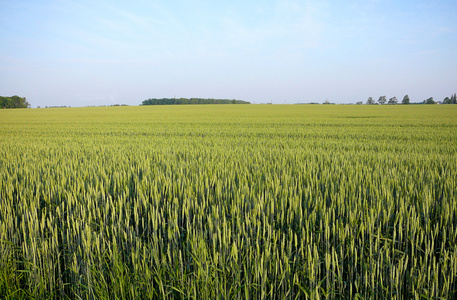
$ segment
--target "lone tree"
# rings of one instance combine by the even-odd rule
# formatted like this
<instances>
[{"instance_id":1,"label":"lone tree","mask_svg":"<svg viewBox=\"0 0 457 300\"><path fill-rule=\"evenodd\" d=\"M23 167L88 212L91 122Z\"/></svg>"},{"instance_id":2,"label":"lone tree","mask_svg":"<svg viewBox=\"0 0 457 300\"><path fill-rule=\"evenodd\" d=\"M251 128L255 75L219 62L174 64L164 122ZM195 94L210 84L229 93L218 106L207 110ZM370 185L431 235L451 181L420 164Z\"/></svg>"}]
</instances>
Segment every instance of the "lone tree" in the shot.
<instances>
[{"instance_id":1,"label":"lone tree","mask_svg":"<svg viewBox=\"0 0 457 300\"><path fill-rule=\"evenodd\" d=\"M386 103L387 102L386 97L387 96L380 96L378 100L378 104L379 103L382 105Z\"/></svg>"},{"instance_id":2,"label":"lone tree","mask_svg":"<svg viewBox=\"0 0 457 300\"><path fill-rule=\"evenodd\" d=\"M390 98L388 102L388 104L393 105L397 104L398 102L397 98L395 96L391 98Z\"/></svg>"},{"instance_id":3,"label":"lone tree","mask_svg":"<svg viewBox=\"0 0 457 300\"><path fill-rule=\"evenodd\" d=\"M403 97L402 104L410 104L410 99L408 95L406 95Z\"/></svg>"},{"instance_id":4,"label":"lone tree","mask_svg":"<svg viewBox=\"0 0 457 300\"><path fill-rule=\"evenodd\" d=\"M25 97L20 97L16 95L10 97L6 97L0 96L0 108L26 108L30 107L30 104L27 102Z\"/></svg>"},{"instance_id":5,"label":"lone tree","mask_svg":"<svg viewBox=\"0 0 457 300\"><path fill-rule=\"evenodd\" d=\"M427 104L436 104L433 98L434 97L431 97L426 100L424 100L424 103Z\"/></svg>"},{"instance_id":6,"label":"lone tree","mask_svg":"<svg viewBox=\"0 0 457 300\"><path fill-rule=\"evenodd\" d=\"M377 103L372 99L374 98L370 97L369 97L366 103L368 105L373 105Z\"/></svg>"}]
</instances>

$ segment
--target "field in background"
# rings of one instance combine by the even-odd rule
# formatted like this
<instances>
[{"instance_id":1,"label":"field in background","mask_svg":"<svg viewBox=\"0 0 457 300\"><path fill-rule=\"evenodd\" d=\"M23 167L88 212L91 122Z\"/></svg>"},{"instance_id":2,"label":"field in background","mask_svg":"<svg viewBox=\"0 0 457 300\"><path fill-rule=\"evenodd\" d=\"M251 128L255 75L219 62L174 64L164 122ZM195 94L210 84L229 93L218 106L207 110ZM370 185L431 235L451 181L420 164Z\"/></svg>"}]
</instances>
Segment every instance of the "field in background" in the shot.
<instances>
[{"instance_id":1,"label":"field in background","mask_svg":"<svg viewBox=\"0 0 457 300\"><path fill-rule=\"evenodd\" d=\"M355 298L401 298L456 297L457 288L457 105L418 106L215 105L209 106L115 107L0 110L0 298L114 298L127 299L150 298L301 298L306 297Z\"/></svg>"}]
</instances>

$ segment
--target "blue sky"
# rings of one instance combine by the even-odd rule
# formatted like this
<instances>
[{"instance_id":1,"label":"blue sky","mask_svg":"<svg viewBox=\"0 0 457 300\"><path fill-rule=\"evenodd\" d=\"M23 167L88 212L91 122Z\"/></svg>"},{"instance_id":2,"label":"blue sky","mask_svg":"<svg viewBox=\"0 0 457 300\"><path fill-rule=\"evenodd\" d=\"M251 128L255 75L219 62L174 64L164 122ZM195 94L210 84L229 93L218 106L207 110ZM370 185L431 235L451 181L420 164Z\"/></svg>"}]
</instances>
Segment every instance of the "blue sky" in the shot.
<instances>
[{"instance_id":1,"label":"blue sky","mask_svg":"<svg viewBox=\"0 0 457 300\"><path fill-rule=\"evenodd\" d=\"M147 98L188 97L243 99L254 103L271 102L275 103L320 102L353 103L385 95L389 98L395 96L400 100L408 93L413 103L432 97L439 101L457 91L457 2L434 0L399 1L381 0L303 0L224 1L182 0L152 1L140 0L118 1L56 0L52 1L0 0L0 95L7 96L15 94L26 97L33 107L57 105L76 106L122 104L137 105Z\"/></svg>"}]
</instances>

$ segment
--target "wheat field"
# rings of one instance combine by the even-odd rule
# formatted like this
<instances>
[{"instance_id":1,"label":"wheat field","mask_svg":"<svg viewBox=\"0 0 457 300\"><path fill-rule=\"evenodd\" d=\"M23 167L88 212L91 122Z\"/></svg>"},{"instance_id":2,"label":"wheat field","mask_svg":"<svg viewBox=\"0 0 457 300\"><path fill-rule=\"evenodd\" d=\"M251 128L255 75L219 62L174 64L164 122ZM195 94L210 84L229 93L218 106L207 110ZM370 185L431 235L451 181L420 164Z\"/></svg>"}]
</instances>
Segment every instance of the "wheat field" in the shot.
<instances>
[{"instance_id":1,"label":"wheat field","mask_svg":"<svg viewBox=\"0 0 457 300\"><path fill-rule=\"evenodd\" d=\"M348 106L343 105L197 105L193 106L163 106L66 108L0 110L0 298L10 299L316 299L320 298L337 299L452 299L457 295L457 105Z\"/></svg>"}]
</instances>

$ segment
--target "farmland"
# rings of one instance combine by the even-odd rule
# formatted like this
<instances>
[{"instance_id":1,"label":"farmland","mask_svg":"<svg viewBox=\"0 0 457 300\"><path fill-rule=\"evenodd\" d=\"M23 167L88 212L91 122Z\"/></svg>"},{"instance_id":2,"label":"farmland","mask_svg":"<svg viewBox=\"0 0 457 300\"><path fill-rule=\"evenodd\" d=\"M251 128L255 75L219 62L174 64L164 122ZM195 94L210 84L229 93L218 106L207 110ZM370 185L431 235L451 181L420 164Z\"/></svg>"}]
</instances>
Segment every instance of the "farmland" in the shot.
<instances>
[{"instance_id":1,"label":"farmland","mask_svg":"<svg viewBox=\"0 0 457 300\"><path fill-rule=\"evenodd\" d=\"M211 299L246 298L260 299L269 298L453 298L457 293L457 105L430 106L210 105L206 106L119 107L0 110L0 298L80 298L84 299L187 298Z\"/></svg>"}]
</instances>

